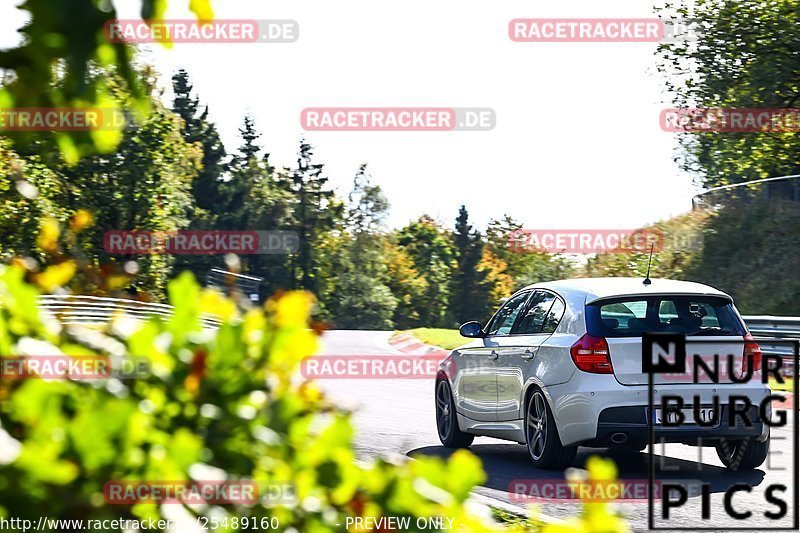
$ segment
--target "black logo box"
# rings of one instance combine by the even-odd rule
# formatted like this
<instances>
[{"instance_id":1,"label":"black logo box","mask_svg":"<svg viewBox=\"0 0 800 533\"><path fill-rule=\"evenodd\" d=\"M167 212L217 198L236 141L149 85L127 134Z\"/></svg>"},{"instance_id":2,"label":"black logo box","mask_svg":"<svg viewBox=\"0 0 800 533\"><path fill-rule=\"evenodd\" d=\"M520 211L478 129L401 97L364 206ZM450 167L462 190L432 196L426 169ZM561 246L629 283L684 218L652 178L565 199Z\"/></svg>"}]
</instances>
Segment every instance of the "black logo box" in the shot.
<instances>
[{"instance_id":1,"label":"black logo box","mask_svg":"<svg viewBox=\"0 0 800 533\"><path fill-rule=\"evenodd\" d=\"M663 373L686 373L686 364L687 344L703 344L718 343L722 341L709 339L696 339L688 342L685 335L665 333L644 333L643 338L642 370L648 374L648 423L649 429L648 456L649 464L648 487L648 531L721 531L721 526L709 527L655 527L654 504L655 465L654 456L654 424L651 417L654 407L654 374ZM798 409L798 376L800 353L800 339L778 339L768 338L755 340L771 344L783 344L793 347L793 433L792 437L793 475L794 490L792 506L794 513L792 526L769 527L769 531L798 531L800 527L800 450L798 444L798 424L800 420ZM675 362L661 360L653 363L653 343L657 343L665 350L671 344L675 345ZM724 527L724 531L764 531L764 527L729 527ZM747 340L726 340L725 343L746 344Z\"/></svg>"}]
</instances>

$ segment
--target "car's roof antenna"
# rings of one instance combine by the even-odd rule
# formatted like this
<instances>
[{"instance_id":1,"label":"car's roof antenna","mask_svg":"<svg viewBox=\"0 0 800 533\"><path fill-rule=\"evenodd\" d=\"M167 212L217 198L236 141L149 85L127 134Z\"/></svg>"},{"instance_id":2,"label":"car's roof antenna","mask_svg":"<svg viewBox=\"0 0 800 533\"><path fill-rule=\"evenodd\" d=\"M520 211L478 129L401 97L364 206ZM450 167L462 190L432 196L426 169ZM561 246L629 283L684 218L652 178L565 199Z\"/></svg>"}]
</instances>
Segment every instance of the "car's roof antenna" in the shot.
<instances>
[{"instance_id":1,"label":"car's roof antenna","mask_svg":"<svg viewBox=\"0 0 800 533\"><path fill-rule=\"evenodd\" d=\"M643 285L647 286L651 284L652 282L650 278L650 275L652 260L653 251L654 247L654 243L652 243L649 257L647 273L646 277L643 282Z\"/></svg>"}]
</instances>

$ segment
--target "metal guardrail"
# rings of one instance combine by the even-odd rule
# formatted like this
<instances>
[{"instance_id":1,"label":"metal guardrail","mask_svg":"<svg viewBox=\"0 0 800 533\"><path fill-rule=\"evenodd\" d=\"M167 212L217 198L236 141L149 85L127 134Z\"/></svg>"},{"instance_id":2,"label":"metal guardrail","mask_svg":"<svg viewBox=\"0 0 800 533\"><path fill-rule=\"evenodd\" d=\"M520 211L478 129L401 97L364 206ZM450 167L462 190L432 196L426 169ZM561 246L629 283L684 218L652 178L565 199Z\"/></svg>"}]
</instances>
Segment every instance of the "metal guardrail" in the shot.
<instances>
[{"instance_id":1,"label":"metal guardrail","mask_svg":"<svg viewBox=\"0 0 800 533\"><path fill-rule=\"evenodd\" d=\"M793 317L761 315L757 316L747 316L743 317L752 335L756 338L764 353L782 355L787 375L793 375L794 371L793 364L793 347L788 343L770 343L769 339L800 339L800 317Z\"/></svg>"},{"instance_id":2,"label":"metal guardrail","mask_svg":"<svg viewBox=\"0 0 800 533\"><path fill-rule=\"evenodd\" d=\"M153 316L160 316L168 318L172 315L172 306L166 304L152 303L124 299L88 296L64 295L45 295L39 297L39 309L56 318L64 325L91 325L108 323L115 317L121 316L131 319L144 321ZM203 327L212 329L219 327L221 321L213 315L203 314L201 320Z\"/></svg>"},{"instance_id":3,"label":"metal guardrail","mask_svg":"<svg viewBox=\"0 0 800 533\"><path fill-rule=\"evenodd\" d=\"M252 302L260 302L261 284L265 279L261 277L240 274L223 270L216 268L211 268L206 275L206 286L217 289L224 294L230 294L231 289L235 288L245 295Z\"/></svg>"},{"instance_id":4,"label":"metal guardrail","mask_svg":"<svg viewBox=\"0 0 800 533\"><path fill-rule=\"evenodd\" d=\"M769 198L775 197L800 202L800 175L788 175L748 181L710 188L693 196L692 205L693 210L703 206L714 205L721 197L736 197L743 198L754 194Z\"/></svg>"}]
</instances>

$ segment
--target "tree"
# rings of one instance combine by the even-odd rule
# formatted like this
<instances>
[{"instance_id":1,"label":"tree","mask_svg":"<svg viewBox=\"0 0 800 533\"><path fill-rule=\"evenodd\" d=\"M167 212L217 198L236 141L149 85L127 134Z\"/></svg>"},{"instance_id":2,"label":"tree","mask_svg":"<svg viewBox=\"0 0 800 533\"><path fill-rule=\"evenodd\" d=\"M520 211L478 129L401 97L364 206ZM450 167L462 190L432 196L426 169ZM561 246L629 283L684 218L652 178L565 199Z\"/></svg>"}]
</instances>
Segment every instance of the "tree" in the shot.
<instances>
[{"instance_id":1,"label":"tree","mask_svg":"<svg viewBox=\"0 0 800 533\"><path fill-rule=\"evenodd\" d=\"M208 119L209 110L207 106L200 110L199 99L193 95L193 87L185 70L181 69L172 77L174 97L172 109L183 121L182 134L187 143L199 146L202 151L201 169L192 184L192 193L196 207L188 229L197 230L215 229L219 219L227 213L231 203L224 186L223 178L227 168L225 161L226 153L215 124ZM198 279L203 279L204 274L219 260L213 256L203 255L176 256L175 271L190 269Z\"/></svg>"},{"instance_id":2,"label":"tree","mask_svg":"<svg viewBox=\"0 0 800 533\"><path fill-rule=\"evenodd\" d=\"M800 102L800 54L800 10L796 1L772 0L699 0L676 8L669 4L660 10L661 16L668 18L677 17L694 21L698 26L698 39L659 45L659 69L665 77L668 90L673 93L675 105L679 107L724 108L796 108ZM800 137L796 132L732 133L680 133L679 143L682 149L679 158L686 170L695 174L699 182L707 187L800 173L800 163L796 156L800 148Z\"/></svg>"},{"instance_id":3,"label":"tree","mask_svg":"<svg viewBox=\"0 0 800 533\"><path fill-rule=\"evenodd\" d=\"M0 258L7 261L15 256L36 255L36 239L43 217L52 217L61 222L66 221L71 213L68 207L69 191L70 187L65 178L43 163L40 157L35 155L24 157L16 153L12 148L10 140L0 137Z\"/></svg>"},{"instance_id":4,"label":"tree","mask_svg":"<svg viewBox=\"0 0 800 533\"><path fill-rule=\"evenodd\" d=\"M481 234L473 230L469 222L469 216L466 208L463 204L459 210L453 235L453 241L456 254L456 264L451 286L450 314L459 324L471 320L480 320L485 318L491 303L489 299L490 288L487 282L487 273L480 268L483 256L484 246Z\"/></svg>"},{"instance_id":5,"label":"tree","mask_svg":"<svg viewBox=\"0 0 800 533\"><path fill-rule=\"evenodd\" d=\"M522 224L509 215L505 215L502 219L491 220L488 225L487 232L487 246L489 254L484 259L488 268L490 264L493 271L491 277L504 289L507 285L508 279L506 275L513 279L512 291L530 284L567 278L573 274L574 266L570 260L558 254L553 254L531 250L521 250L511 246L509 240L514 231L522 228ZM495 295L503 291L497 285L493 291ZM511 292L507 292L504 296L508 296Z\"/></svg>"},{"instance_id":6,"label":"tree","mask_svg":"<svg viewBox=\"0 0 800 533\"><path fill-rule=\"evenodd\" d=\"M155 254L140 256L111 256L103 250L103 233L108 230L147 230L161 232L171 232L187 228L195 208L191 185L201 167L202 153L198 145L190 145L184 140L181 128L182 122L177 116L157 102L153 102L154 109L143 124L127 127L123 140L113 155L96 155L82 159L77 165L59 169L69 182L76 185L74 203L94 213L95 227L86 232L86 254L98 263L134 260L139 264L139 274L134 286L162 298L175 259L167 255Z\"/></svg>"},{"instance_id":7,"label":"tree","mask_svg":"<svg viewBox=\"0 0 800 533\"><path fill-rule=\"evenodd\" d=\"M339 255L337 264L328 265L329 279L332 289L326 299L328 308L337 327L348 329L391 329L393 325L392 317L397 306L397 300L387 285L387 268L384 255L383 237L380 233L389 205L379 186L372 185L366 164L362 164L356 174L351 192L348 198L346 227L339 240Z\"/></svg>"},{"instance_id":8,"label":"tree","mask_svg":"<svg viewBox=\"0 0 800 533\"><path fill-rule=\"evenodd\" d=\"M296 168L289 173L278 175L278 181L282 188L291 194L292 218L293 226L299 237L299 252L296 261L292 262L293 273L292 278L297 286L309 290L316 291L319 285L317 260L315 247L326 231L333 228L337 219L341 217L343 208L341 202L336 199L333 191L327 188L328 179L324 174L324 164L313 162L314 154L313 147L303 139L300 143Z\"/></svg>"},{"instance_id":9,"label":"tree","mask_svg":"<svg viewBox=\"0 0 800 533\"><path fill-rule=\"evenodd\" d=\"M705 233L702 252L691 257L692 261L683 268L688 271L687 277L713 286L733 296L739 309L745 314L770 314L796 316L800 311L800 279L797 274L800 257L800 211L796 202L764 199L754 202L733 202L697 220L704 223L698 230Z\"/></svg>"},{"instance_id":10,"label":"tree","mask_svg":"<svg viewBox=\"0 0 800 533\"><path fill-rule=\"evenodd\" d=\"M263 148L258 143L258 139L263 135L256 129L255 120L252 115L248 114L244 117L242 128L238 129L244 143L239 149L240 157L243 160L248 161L253 159L257 159ZM268 153L266 157L268 158Z\"/></svg>"},{"instance_id":11,"label":"tree","mask_svg":"<svg viewBox=\"0 0 800 533\"><path fill-rule=\"evenodd\" d=\"M250 115L246 115L243 120L243 125L238 131L244 142L233 156L229 166L230 172L228 179L221 184L221 188L224 192L224 203L220 208L217 227L221 229L232 230L241 230L249 227L248 222L248 200L252 198L254 189L260 184L270 181L274 169L269 163L269 154L261 155L262 147L255 142L261 135L256 126L254 118Z\"/></svg>"},{"instance_id":12,"label":"tree","mask_svg":"<svg viewBox=\"0 0 800 533\"><path fill-rule=\"evenodd\" d=\"M398 245L396 235L392 234L384 242L387 271L387 285L398 302L394 314L393 321L398 329L408 329L431 325L424 322L421 313L421 304L429 290L429 283L416 268L414 262L406 249Z\"/></svg>"},{"instance_id":13,"label":"tree","mask_svg":"<svg viewBox=\"0 0 800 533\"><path fill-rule=\"evenodd\" d=\"M353 187L348 198L349 205L348 212L348 223L351 229L356 235L367 234L373 234L382 228L384 222L390 206L380 187L371 183L371 178L366 163L362 163L359 168L354 179Z\"/></svg>"},{"instance_id":14,"label":"tree","mask_svg":"<svg viewBox=\"0 0 800 533\"><path fill-rule=\"evenodd\" d=\"M522 224L517 221L507 213L502 219L493 219L489 221L486 232L487 248L493 255L506 264L508 273L513 277L518 275L524 270L525 256L510 245L510 237L514 231L522 228Z\"/></svg>"},{"instance_id":15,"label":"tree","mask_svg":"<svg viewBox=\"0 0 800 533\"><path fill-rule=\"evenodd\" d=\"M481 271L485 272L486 282L489 288L488 294L487 313L477 321L487 320L494 309L496 309L502 298L506 298L514 292L517 284L513 277L508 272L508 266L505 261L499 258L486 245L483 250L483 254L478 267Z\"/></svg>"},{"instance_id":16,"label":"tree","mask_svg":"<svg viewBox=\"0 0 800 533\"><path fill-rule=\"evenodd\" d=\"M201 167L201 146L187 143L182 134L183 121L154 97L149 105L153 111L140 121L129 107L130 97L123 86L115 85L115 105L129 116L121 141L112 153L88 155L76 163L68 163L43 140L23 145L24 155L12 150L9 140L0 141L0 180L8 183L0 189L0 201L9 217L0 217L0 233L4 255L24 255L40 259L43 250L35 241L36 228L49 218L64 223L82 209L92 214L94 223L69 244L70 253L80 257L80 261L98 268L120 270L124 263L135 261L138 274L133 286L159 299L164 297L164 290L173 265L173 258L159 254L136 256L109 255L104 249L104 233L110 230L137 230L172 231L187 227L196 209L191 192L192 183ZM151 88L155 86L152 70L145 67L140 70L141 82ZM113 79L113 69L93 71L92 76ZM26 235L20 235L21 224L27 225ZM88 284L86 291L101 290Z\"/></svg>"},{"instance_id":17,"label":"tree","mask_svg":"<svg viewBox=\"0 0 800 533\"><path fill-rule=\"evenodd\" d=\"M269 231L288 228L292 222L292 195L282 186L281 177L286 173L280 173L270 164L269 155L257 142L261 135L252 116L246 115L239 130L243 143L233 155L229 168L229 176L222 186L226 194L225 214L220 214L218 228L232 230ZM243 272L264 278L263 293L270 294L277 290L292 288L293 282L290 274L289 259L285 254L250 254L240 257Z\"/></svg>"},{"instance_id":18,"label":"tree","mask_svg":"<svg viewBox=\"0 0 800 533\"><path fill-rule=\"evenodd\" d=\"M397 307L397 300L388 286L360 271L356 267L337 274L337 285L329 304L334 324L337 329L368 329L391 330L394 326L392 319L394 311Z\"/></svg>"},{"instance_id":19,"label":"tree","mask_svg":"<svg viewBox=\"0 0 800 533\"><path fill-rule=\"evenodd\" d=\"M455 267L455 251L450 233L428 215L424 215L398 231L396 237L396 244L404 250L410 259L414 269L425 282L425 291L416 301L412 302L413 314L419 317L419 322L428 327L452 327L456 323L450 314L449 303L451 298L450 283Z\"/></svg>"},{"instance_id":20,"label":"tree","mask_svg":"<svg viewBox=\"0 0 800 533\"><path fill-rule=\"evenodd\" d=\"M613 276L628 276L645 278L650 264L652 277L675 279L697 279L694 273L696 263L704 254L704 244L714 239L716 231L709 231L710 210L696 210L685 214L647 226L642 231L659 237L650 263L649 249L625 251L620 250L601 253L589 258L581 268L582 275L594 277ZM719 286L712 281L708 281L712 286ZM729 260L727 256L723 256L725 261Z\"/></svg>"},{"instance_id":21,"label":"tree","mask_svg":"<svg viewBox=\"0 0 800 533\"><path fill-rule=\"evenodd\" d=\"M202 167L192 186L192 191L197 207L210 212L214 216L218 216L229 203L225 197L221 186L223 177L226 170L226 150L221 140L215 124L208 119L209 109L206 105L201 112L198 98L192 95L193 87L189 80L189 75L184 69L180 69L172 78L174 95L172 110L184 120L182 131L185 140L191 144L199 143L203 152Z\"/></svg>"}]
</instances>

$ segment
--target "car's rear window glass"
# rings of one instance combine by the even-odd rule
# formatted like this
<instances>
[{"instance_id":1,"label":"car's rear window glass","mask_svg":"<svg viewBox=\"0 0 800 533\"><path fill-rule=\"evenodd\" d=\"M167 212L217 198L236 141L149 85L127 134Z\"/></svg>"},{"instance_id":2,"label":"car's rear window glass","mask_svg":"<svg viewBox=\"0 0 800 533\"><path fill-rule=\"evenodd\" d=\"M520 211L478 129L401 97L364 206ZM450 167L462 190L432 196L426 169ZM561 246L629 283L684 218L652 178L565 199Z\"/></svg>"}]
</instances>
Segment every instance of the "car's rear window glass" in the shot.
<instances>
[{"instance_id":1,"label":"car's rear window glass","mask_svg":"<svg viewBox=\"0 0 800 533\"><path fill-rule=\"evenodd\" d=\"M660 296L607 299L586 306L587 330L591 335L599 337L623 337L640 336L646 332L661 332L691 335L744 335L746 332L733 305L725 298L698 296Z\"/></svg>"}]
</instances>

